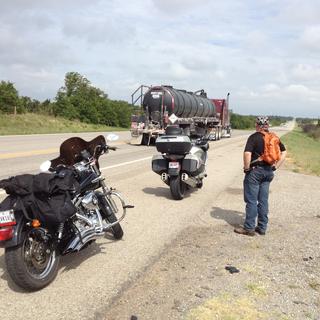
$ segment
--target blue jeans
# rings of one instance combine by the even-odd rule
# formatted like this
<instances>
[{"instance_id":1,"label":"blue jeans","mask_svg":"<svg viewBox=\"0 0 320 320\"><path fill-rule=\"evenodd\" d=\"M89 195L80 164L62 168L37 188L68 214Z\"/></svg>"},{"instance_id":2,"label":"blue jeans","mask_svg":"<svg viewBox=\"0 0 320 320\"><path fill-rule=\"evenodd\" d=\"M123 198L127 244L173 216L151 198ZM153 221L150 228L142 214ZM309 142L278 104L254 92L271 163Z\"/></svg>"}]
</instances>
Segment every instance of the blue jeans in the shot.
<instances>
[{"instance_id":1,"label":"blue jeans","mask_svg":"<svg viewBox=\"0 0 320 320\"><path fill-rule=\"evenodd\" d=\"M265 167L257 167L253 168L250 172L246 173L244 180L244 200L246 204L246 216L244 224L244 228L248 230L254 230L256 226L262 231L266 231L268 222L268 206L269 186L271 181L273 180L274 174L271 167L267 166Z\"/></svg>"}]
</instances>

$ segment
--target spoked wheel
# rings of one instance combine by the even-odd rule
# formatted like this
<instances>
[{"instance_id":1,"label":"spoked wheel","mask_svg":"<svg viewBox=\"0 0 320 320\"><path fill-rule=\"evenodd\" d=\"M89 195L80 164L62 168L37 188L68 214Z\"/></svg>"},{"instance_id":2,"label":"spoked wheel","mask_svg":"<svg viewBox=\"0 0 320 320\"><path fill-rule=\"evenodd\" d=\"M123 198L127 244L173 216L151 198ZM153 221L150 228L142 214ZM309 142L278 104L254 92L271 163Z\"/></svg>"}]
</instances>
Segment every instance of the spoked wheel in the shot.
<instances>
[{"instance_id":1,"label":"spoked wheel","mask_svg":"<svg viewBox=\"0 0 320 320\"><path fill-rule=\"evenodd\" d=\"M104 195L100 193L98 197L99 197L99 206L104 218L105 219L107 223L113 223L117 221L118 220L116 216L114 211L116 211L118 207L114 200L110 197L112 196L110 194L108 200ZM111 230L115 239L120 240L123 236L124 232L119 222L112 227L111 226Z\"/></svg>"},{"instance_id":2,"label":"spoked wheel","mask_svg":"<svg viewBox=\"0 0 320 320\"><path fill-rule=\"evenodd\" d=\"M112 227L112 231L115 239L120 240L123 236L124 233L122 228L120 224L120 222ZM113 223L113 222L117 221L116 215L112 214L108 216L107 219L109 223Z\"/></svg>"},{"instance_id":3,"label":"spoked wheel","mask_svg":"<svg viewBox=\"0 0 320 320\"><path fill-rule=\"evenodd\" d=\"M43 288L53 281L57 274L59 265L60 258L51 240L48 236L44 237L40 231L36 229L33 229L26 233L23 243L19 246L16 247L6 248L5 254L5 258L8 272L15 283L19 286L29 291L35 291Z\"/></svg>"},{"instance_id":4,"label":"spoked wheel","mask_svg":"<svg viewBox=\"0 0 320 320\"><path fill-rule=\"evenodd\" d=\"M182 200L185 194L186 189L186 185L185 183L181 181L181 175L177 175L179 176L171 176L170 179L170 188L173 199L178 200Z\"/></svg>"}]
</instances>

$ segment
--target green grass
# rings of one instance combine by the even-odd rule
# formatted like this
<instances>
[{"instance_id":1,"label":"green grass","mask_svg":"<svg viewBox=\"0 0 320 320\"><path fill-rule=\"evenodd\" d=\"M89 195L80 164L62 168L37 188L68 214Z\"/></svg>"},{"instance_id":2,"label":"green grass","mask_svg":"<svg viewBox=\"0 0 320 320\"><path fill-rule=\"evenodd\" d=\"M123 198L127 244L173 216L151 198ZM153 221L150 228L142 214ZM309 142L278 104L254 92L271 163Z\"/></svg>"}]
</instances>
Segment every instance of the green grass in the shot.
<instances>
[{"instance_id":1,"label":"green grass","mask_svg":"<svg viewBox=\"0 0 320 320\"><path fill-rule=\"evenodd\" d=\"M49 116L45 115L34 114L28 113L30 114L26 114L10 115L0 114L0 135L32 134L60 133L77 132L93 132L110 131L114 131L129 130L125 128L111 127L101 125L97 125L79 122L80 121L72 121L62 118Z\"/></svg>"},{"instance_id":2,"label":"green grass","mask_svg":"<svg viewBox=\"0 0 320 320\"><path fill-rule=\"evenodd\" d=\"M288 152L289 161L292 161L294 166L293 171L310 174L314 174L320 177L320 140L317 140L308 136L299 129L295 129L287 134L280 139L285 145Z\"/></svg>"},{"instance_id":3,"label":"green grass","mask_svg":"<svg viewBox=\"0 0 320 320\"><path fill-rule=\"evenodd\" d=\"M253 298L251 301L249 297L236 297L228 295L221 295L206 301L202 304L189 311L186 317L187 320L210 320L214 319L227 320L250 320L267 319L267 315L259 311L256 306Z\"/></svg>"}]
</instances>

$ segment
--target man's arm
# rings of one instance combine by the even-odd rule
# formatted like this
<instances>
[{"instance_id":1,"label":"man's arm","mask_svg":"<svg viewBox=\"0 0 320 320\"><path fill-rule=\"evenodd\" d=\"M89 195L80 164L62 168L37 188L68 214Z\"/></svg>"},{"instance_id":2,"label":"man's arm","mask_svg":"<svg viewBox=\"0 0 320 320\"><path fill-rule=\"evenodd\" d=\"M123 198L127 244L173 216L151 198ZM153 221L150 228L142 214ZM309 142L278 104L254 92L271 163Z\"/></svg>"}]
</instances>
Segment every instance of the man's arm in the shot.
<instances>
[{"instance_id":1,"label":"man's arm","mask_svg":"<svg viewBox=\"0 0 320 320\"><path fill-rule=\"evenodd\" d=\"M243 167L244 171L249 171L250 169L250 165L252 153L253 152L245 151L243 155L243 162L244 166Z\"/></svg>"},{"instance_id":2,"label":"man's arm","mask_svg":"<svg viewBox=\"0 0 320 320\"><path fill-rule=\"evenodd\" d=\"M285 160L287 152L286 150L285 150L281 152L281 157L279 161L274 165L277 170L282 164Z\"/></svg>"}]
</instances>

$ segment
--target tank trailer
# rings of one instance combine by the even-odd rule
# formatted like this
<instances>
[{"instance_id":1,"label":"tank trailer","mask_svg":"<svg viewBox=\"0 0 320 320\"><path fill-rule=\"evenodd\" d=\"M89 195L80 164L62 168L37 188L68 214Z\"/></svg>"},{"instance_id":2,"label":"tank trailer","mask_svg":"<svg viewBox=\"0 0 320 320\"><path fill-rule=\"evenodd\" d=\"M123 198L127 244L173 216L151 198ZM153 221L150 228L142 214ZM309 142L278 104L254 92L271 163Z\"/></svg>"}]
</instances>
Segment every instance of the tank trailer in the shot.
<instances>
[{"instance_id":1,"label":"tank trailer","mask_svg":"<svg viewBox=\"0 0 320 320\"><path fill-rule=\"evenodd\" d=\"M175 89L172 86L162 85L160 86L140 86L132 95L132 103L133 107L140 99L141 111L141 115L132 115L131 124L131 133L132 137L137 138L141 136L141 145L148 145L153 142L159 135L163 135L166 127L169 125L177 125L184 130L184 134L191 136L197 136L201 137L206 136L211 140L219 140L222 136L231 137L230 115L228 106L229 94L226 99L208 99L207 94L202 90L191 92Z\"/></svg>"}]
</instances>

